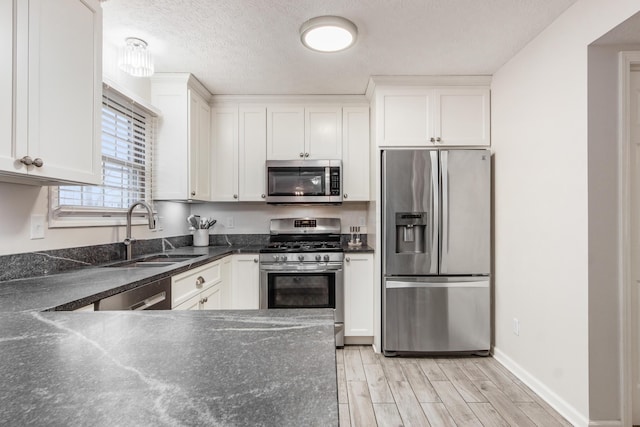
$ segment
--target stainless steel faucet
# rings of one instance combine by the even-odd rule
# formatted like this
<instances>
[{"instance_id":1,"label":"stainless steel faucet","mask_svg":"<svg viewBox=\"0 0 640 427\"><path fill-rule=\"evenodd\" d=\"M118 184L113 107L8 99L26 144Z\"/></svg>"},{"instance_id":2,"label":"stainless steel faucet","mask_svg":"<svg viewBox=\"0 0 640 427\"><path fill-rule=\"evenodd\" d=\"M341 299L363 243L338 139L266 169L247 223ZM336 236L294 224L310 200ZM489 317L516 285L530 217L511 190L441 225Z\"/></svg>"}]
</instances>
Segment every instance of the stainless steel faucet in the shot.
<instances>
[{"instance_id":1,"label":"stainless steel faucet","mask_svg":"<svg viewBox=\"0 0 640 427\"><path fill-rule=\"evenodd\" d=\"M132 260L132 243L136 240L131 238L131 232L132 212L136 206L142 206L147 210L148 222L149 229L155 229L156 223L152 209L149 204L143 201L139 201L134 203L128 208L127 215L126 232L126 236L124 240L124 243L127 249L127 260Z\"/></svg>"}]
</instances>

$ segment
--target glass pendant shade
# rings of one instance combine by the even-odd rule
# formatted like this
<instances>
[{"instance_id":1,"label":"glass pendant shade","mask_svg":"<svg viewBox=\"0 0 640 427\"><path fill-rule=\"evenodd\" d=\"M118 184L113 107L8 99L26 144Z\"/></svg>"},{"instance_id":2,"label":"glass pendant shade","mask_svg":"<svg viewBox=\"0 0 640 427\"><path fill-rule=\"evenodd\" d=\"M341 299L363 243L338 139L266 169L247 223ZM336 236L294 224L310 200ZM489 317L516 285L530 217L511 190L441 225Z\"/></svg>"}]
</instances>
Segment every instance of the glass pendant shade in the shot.
<instances>
[{"instance_id":1,"label":"glass pendant shade","mask_svg":"<svg viewBox=\"0 0 640 427\"><path fill-rule=\"evenodd\" d=\"M121 49L118 64L119 68L130 75L137 77L148 77L154 74L154 67L153 62L145 41L137 38L127 38L125 46Z\"/></svg>"}]
</instances>

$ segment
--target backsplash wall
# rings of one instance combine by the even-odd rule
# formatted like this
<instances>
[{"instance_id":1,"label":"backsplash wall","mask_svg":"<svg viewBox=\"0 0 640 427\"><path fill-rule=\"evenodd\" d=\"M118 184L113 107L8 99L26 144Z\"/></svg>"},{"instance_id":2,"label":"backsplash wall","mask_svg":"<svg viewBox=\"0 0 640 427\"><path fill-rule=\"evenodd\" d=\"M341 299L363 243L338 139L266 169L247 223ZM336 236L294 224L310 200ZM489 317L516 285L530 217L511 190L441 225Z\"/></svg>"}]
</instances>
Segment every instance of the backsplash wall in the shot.
<instances>
[{"instance_id":1,"label":"backsplash wall","mask_svg":"<svg viewBox=\"0 0 640 427\"><path fill-rule=\"evenodd\" d=\"M275 218L300 217L336 217L341 219L343 234L349 233L349 226L361 225L361 233L366 234L366 228L368 212L368 202L350 202L337 206L309 206L287 205L269 205L259 202L227 202L225 203L207 203L191 205L191 213L206 217L214 217L217 221L210 234L269 234L270 219ZM229 227L231 221L233 226Z\"/></svg>"}]
</instances>

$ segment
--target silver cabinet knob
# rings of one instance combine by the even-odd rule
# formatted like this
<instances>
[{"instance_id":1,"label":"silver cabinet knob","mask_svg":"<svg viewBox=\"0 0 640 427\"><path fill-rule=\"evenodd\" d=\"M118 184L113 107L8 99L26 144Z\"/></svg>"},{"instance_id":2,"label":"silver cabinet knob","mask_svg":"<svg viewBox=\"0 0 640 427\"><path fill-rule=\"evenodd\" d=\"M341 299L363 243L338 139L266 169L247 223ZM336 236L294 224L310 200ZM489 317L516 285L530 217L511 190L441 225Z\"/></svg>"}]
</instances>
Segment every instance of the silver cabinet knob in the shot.
<instances>
[{"instance_id":1,"label":"silver cabinet knob","mask_svg":"<svg viewBox=\"0 0 640 427\"><path fill-rule=\"evenodd\" d=\"M191 191L191 196L195 196L196 194L196 192L195 191Z\"/></svg>"},{"instance_id":2,"label":"silver cabinet knob","mask_svg":"<svg viewBox=\"0 0 640 427\"><path fill-rule=\"evenodd\" d=\"M234 194L233 197L234 199L238 199L238 195L236 194Z\"/></svg>"},{"instance_id":3,"label":"silver cabinet knob","mask_svg":"<svg viewBox=\"0 0 640 427\"><path fill-rule=\"evenodd\" d=\"M430 140L431 143L434 143L435 142L435 138L433 137L431 137Z\"/></svg>"},{"instance_id":4,"label":"silver cabinet knob","mask_svg":"<svg viewBox=\"0 0 640 427\"><path fill-rule=\"evenodd\" d=\"M309 153L305 153L304 156L305 158L309 157Z\"/></svg>"},{"instance_id":5,"label":"silver cabinet knob","mask_svg":"<svg viewBox=\"0 0 640 427\"><path fill-rule=\"evenodd\" d=\"M33 159L29 156L24 156L24 157L20 159L20 162L25 165L27 166L31 166L33 163Z\"/></svg>"},{"instance_id":6,"label":"silver cabinet knob","mask_svg":"<svg viewBox=\"0 0 640 427\"><path fill-rule=\"evenodd\" d=\"M346 257L345 260L346 262L350 262L350 257Z\"/></svg>"},{"instance_id":7,"label":"silver cabinet knob","mask_svg":"<svg viewBox=\"0 0 640 427\"><path fill-rule=\"evenodd\" d=\"M439 137L437 137L436 140L436 142L440 143L441 142L441 138Z\"/></svg>"},{"instance_id":8,"label":"silver cabinet knob","mask_svg":"<svg viewBox=\"0 0 640 427\"><path fill-rule=\"evenodd\" d=\"M304 157L304 153L300 152L302 153L299 153L299 157L302 157L300 158Z\"/></svg>"},{"instance_id":9,"label":"silver cabinet knob","mask_svg":"<svg viewBox=\"0 0 640 427\"><path fill-rule=\"evenodd\" d=\"M344 199L347 199L348 198L348 194L346 192L343 196Z\"/></svg>"},{"instance_id":10,"label":"silver cabinet knob","mask_svg":"<svg viewBox=\"0 0 640 427\"><path fill-rule=\"evenodd\" d=\"M258 263L258 258L254 258L253 261L254 263Z\"/></svg>"},{"instance_id":11,"label":"silver cabinet knob","mask_svg":"<svg viewBox=\"0 0 640 427\"><path fill-rule=\"evenodd\" d=\"M33 165L37 167L42 167L44 163L42 159L40 158L35 158L33 161Z\"/></svg>"},{"instance_id":12,"label":"silver cabinet knob","mask_svg":"<svg viewBox=\"0 0 640 427\"><path fill-rule=\"evenodd\" d=\"M266 195L265 194L261 194L261 198L264 199L266 198Z\"/></svg>"},{"instance_id":13,"label":"silver cabinet knob","mask_svg":"<svg viewBox=\"0 0 640 427\"><path fill-rule=\"evenodd\" d=\"M200 288L204 284L205 280L202 276L199 276L196 280L196 287Z\"/></svg>"}]
</instances>

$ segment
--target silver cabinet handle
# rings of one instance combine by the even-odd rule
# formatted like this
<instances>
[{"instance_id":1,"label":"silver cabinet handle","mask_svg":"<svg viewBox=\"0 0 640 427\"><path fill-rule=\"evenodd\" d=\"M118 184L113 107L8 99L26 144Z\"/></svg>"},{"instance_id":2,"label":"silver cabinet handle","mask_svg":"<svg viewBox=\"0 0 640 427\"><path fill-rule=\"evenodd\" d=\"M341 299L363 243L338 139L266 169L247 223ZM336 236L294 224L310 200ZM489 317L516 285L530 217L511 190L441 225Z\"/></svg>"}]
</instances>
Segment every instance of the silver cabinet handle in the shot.
<instances>
[{"instance_id":1,"label":"silver cabinet handle","mask_svg":"<svg viewBox=\"0 0 640 427\"><path fill-rule=\"evenodd\" d=\"M238 195L236 194L234 194L233 197L234 199L238 199Z\"/></svg>"},{"instance_id":2,"label":"silver cabinet handle","mask_svg":"<svg viewBox=\"0 0 640 427\"><path fill-rule=\"evenodd\" d=\"M302 153L299 153L299 157L302 157L300 158L304 157L304 153L300 152Z\"/></svg>"},{"instance_id":3,"label":"silver cabinet handle","mask_svg":"<svg viewBox=\"0 0 640 427\"><path fill-rule=\"evenodd\" d=\"M433 137L431 137L430 140L431 143L434 143L435 142L435 138Z\"/></svg>"},{"instance_id":4,"label":"silver cabinet handle","mask_svg":"<svg viewBox=\"0 0 640 427\"><path fill-rule=\"evenodd\" d=\"M31 166L33 163L33 159L29 156L24 156L24 157L20 159L20 162L25 165L27 166Z\"/></svg>"},{"instance_id":5,"label":"silver cabinet handle","mask_svg":"<svg viewBox=\"0 0 640 427\"><path fill-rule=\"evenodd\" d=\"M200 288L205 283L205 279L201 276L199 276L196 281L196 287Z\"/></svg>"},{"instance_id":6,"label":"silver cabinet handle","mask_svg":"<svg viewBox=\"0 0 640 427\"><path fill-rule=\"evenodd\" d=\"M204 297L206 298L203 298L202 302L204 303L208 302L208 297Z\"/></svg>"},{"instance_id":7,"label":"silver cabinet handle","mask_svg":"<svg viewBox=\"0 0 640 427\"><path fill-rule=\"evenodd\" d=\"M191 191L191 196L195 196L196 194L196 192L195 191Z\"/></svg>"},{"instance_id":8,"label":"silver cabinet handle","mask_svg":"<svg viewBox=\"0 0 640 427\"><path fill-rule=\"evenodd\" d=\"M258 259L256 258L254 258L253 261L254 263L258 263Z\"/></svg>"},{"instance_id":9,"label":"silver cabinet handle","mask_svg":"<svg viewBox=\"0 0 640 427\"><path fill-rule=\"evenodd\" d=\"M33 165L37 167L42 167L44 163L42 159L40 158L35 158L33 161Z\"/></svg>"},{"instance_id":10,"label":"silver cabinet handle","mask_svg":"<svg viewBox=\"0 0 640 427\"><path fill-rule=\"evenodd\" d=\"M305 153L304 156L305 158L309 157L309 153Z\"/></svg>"},{"instance_id":11,"label":"silver cabinet handle","mask_svg":"<svg viewBox=\"0 0 640 427\"><path fill-rule=\"evenodd\" d=\"M440 143L441 142L441 138L439 137L437 137L436 140L436 142Z\"/></svg>"},{"instance_id":12,"label":"silver cabinet handle","mask_svg":"<svg viewBox=\"0 0 640 427\"><path fill-rule=\"evenodd\" d=\"M350 257L346 257L345 260L346 262L350 262Z\"/></svg>"},{"instance_id":13,"label":"silver cabinet handle","mask_svg":"<svg viewBox=\"0 0 640 427\"><path fill-rule=\"evenodd\" d=\"M265 199L266 197L266 195L265 194L261 194L261 198Z\"/></svg>"},{"instance_id":14,"label":"silver cabinet handle","mask_svg":"<svg viewBox=\"0 0 640 427\"><path fill-rule=\"evenodd\" d=\"M343 196L344 199L347 199L348 198L348 194L345 193Z\"/></svg>"}]
</instances>

